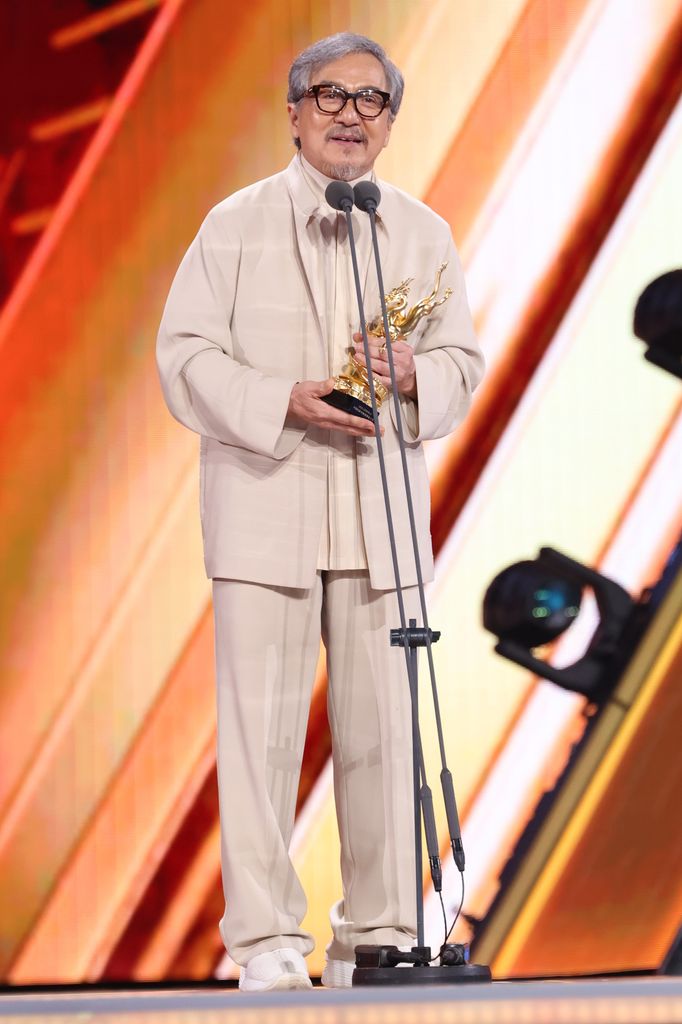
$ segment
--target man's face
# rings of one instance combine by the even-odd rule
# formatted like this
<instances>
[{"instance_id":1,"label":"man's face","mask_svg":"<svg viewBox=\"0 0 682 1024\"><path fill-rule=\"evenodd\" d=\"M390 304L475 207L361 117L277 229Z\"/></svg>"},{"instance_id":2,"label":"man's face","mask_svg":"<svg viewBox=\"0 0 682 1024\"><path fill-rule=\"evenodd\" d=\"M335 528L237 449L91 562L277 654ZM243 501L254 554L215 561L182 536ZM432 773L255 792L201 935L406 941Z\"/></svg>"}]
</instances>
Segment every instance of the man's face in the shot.
<instances>
[{"instance_id":1,"label":"man's face","mask_svg":"<svg viewBox=\"0 0 682 1024\"><path fill-rule=\"evenodd\" d=\"M288 108L293 137L300 140L302 154L310 164L329 177L341 180L353 180L371 169L379 153L388 143L391 128L388 105L376 119L363 118L357 112L353 101L349 100L341 111L330 115L319 110L314 97L305 97L297 104L288 103ZM310 86L323 83L337 85L351 93L364 88L373 88L388 92L382 64L369 53L353 53L326 64L314 73Z\"/></svg>"}]
</instances>

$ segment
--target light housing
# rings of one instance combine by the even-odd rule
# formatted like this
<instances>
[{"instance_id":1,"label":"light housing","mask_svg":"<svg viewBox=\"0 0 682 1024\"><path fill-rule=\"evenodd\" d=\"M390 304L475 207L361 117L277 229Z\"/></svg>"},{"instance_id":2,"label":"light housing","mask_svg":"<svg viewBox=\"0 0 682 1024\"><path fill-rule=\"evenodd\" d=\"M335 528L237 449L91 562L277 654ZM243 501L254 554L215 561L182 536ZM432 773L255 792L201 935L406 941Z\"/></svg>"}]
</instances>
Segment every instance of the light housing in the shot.
<instances>
[{"instance_id":1,"label":"light housing","mask_svg":"<svg viewBox=\"0 0 682 1024\"><path fill-rule=\"evenodd\" d=\"M634 313L633 330L636 336L645 342L648 347L645 356L646 360L682 379L682 269L674 269L653 280L644 290L637 301Z\"/></svg>"},{"instance_id":2,"label":"light housing","mask_svg":"<svg viewBox=\"0 0 682 1024\"><path fill-rule=\"evenodd\" d=\"M621 641L636 604L620 585L552 548L543 547L535 560L517 563L502 571L490 584L483 601L483 625L498 637L496 652L568 690L580 693L596 703L603 700L614 684L621 661ZM533 649L555 639L569 627L578 614L584 588L590 588L595 596L600 619L583 656L569 666L558 668L533 655Z\"/></svg>"}]
</instances>

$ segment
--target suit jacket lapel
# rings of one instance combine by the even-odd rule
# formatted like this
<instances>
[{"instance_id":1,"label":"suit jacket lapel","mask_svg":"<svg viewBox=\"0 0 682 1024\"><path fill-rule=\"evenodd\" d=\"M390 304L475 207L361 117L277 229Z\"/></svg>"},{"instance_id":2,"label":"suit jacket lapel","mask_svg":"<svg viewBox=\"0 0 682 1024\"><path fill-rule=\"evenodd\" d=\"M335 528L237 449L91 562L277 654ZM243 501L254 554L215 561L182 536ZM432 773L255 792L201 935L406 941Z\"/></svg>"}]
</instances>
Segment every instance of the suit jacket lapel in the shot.
<instances>
[{"instance_id":1,"label":"suit jacket lapel","mask_svg":"<svg viewBox=\"0 0 682 1024\"><path fill-rule=\"evenodd\" d=\"M293 226L293 234L295 245L295 256L300 268L317 327L320 343L325 345L321 311L324 310L324 296L321 290L320 275L315 273L310 258L310 245L307 238L308 225L317 204L305 181L298 165L298 161L295 156L285 172L285 179L291 201Z\"/></svg>"}]
</instances>

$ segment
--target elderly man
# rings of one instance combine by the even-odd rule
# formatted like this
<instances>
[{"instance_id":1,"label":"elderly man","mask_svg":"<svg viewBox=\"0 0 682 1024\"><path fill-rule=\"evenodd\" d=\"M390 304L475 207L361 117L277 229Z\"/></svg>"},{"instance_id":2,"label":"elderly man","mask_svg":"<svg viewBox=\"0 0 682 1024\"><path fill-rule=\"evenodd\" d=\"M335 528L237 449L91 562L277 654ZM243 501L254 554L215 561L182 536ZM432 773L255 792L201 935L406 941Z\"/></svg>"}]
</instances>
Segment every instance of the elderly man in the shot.
<instances>
[{"instance_id":1,"label":"elderly man","mask_svg":"<svg viewBox=\"0 0 682 1024\"><path fill-rule=\"evenodd\" d=\"M322 980L327 986L350 986L357 943L412 944L416 928L411 790L410 702L403 652L389 646L389 629L399 624L373 424L324 403L346 361L359 326L344 219L323 198L329 181L373 179L373 163L388 141L403 92L403 77L378 44L362 36L344 33L319 41L299 55L289 71L288 114L297 153L286 170L237 192L211 210L181 263L169 295L158 338L158 363L165 396L173 416L201 436L201 512L207 574L212 578L216 636L219 783L225 911L220 930L231 956L242 966L240 987L249 991L310 986L304 957L313 949L313 938L301 927L307 903L288 854L307 719L321 634L326 649L336 805L341 845L342 897L331 910L332 936ZM483 366L474 336L459 263L447 224L419 201L381 182L380 245L387 288L411 277L415 300L430 293L438 266L448 261L443 281L454 293L409 339L393 343L424 578L432 579L428 481L420 442L449 434L463 418ZM416 583L392 402L386 401L380 414L407 610L419 619ZM380 311L366 215L353 213L368 316ZM378 340L371 348L373 373L390 386L387 360Z\"/></svg>"}]
</instances>

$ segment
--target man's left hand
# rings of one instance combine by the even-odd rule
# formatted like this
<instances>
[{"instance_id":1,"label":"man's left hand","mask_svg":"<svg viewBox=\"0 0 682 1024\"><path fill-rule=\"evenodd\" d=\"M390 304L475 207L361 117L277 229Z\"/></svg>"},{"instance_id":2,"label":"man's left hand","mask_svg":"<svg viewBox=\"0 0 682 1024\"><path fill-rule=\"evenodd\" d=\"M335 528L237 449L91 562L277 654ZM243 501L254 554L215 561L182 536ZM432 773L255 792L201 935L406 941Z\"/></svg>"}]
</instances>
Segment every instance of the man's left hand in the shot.
<instances>
[{"instance_id":1,"label":"man's left hand","mask_svg":"<svg viewBox=\"0 0 682 1024\"><path fill-rule=\"evenodd\" d=\"M391 346L393 357L397 391L416 400L417 392L416 374L413 349L407 341L395 340ZM372 372L374 377L390 390L391 386L388 359L386 351L380 352L383 343L381 339L370 337L369 342ZM366 365L361 332L357 332L353 336L355 347L354 357L359 364Z\"/></svg>"}]
</instances>

